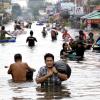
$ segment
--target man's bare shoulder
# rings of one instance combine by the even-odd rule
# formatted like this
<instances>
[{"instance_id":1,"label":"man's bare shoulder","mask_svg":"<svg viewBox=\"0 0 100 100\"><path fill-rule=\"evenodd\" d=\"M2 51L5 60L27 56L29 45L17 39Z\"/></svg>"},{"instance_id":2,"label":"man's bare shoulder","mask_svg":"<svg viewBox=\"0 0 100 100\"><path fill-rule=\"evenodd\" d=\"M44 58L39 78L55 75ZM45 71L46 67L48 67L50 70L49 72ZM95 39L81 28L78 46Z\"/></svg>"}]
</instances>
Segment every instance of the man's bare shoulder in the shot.
<instances>
[{"instance_id":1,"label":"man's bare shoulder","mask_svg":"<svg viewBox=\"0 0 100 100\"><path fill-rule=\"evenodd\" d=\"M21 63L24 64L22 65L29 69L30 68L29 65L25 62Z\"/></svg>"},{"instance_id":2,"label":"man's bare shoulder","mask_svg":"<svg viewBox=\"0 0 100 100\"><path fill-rule=\"evenodd\" d=\"M27 66L29 65L25 62L21 63Z\"/></svg>"},{"instance_id":3,"label":"man's bare shoulder","mask_svg":"<svg viewBox=\"0 0 100 100\"><path fill-rule=\"evenodd\" d=\"M12 63L11 65L10 63L10 67L14 66L15 64L16 63Z\"/></svg>"}]
</instances>

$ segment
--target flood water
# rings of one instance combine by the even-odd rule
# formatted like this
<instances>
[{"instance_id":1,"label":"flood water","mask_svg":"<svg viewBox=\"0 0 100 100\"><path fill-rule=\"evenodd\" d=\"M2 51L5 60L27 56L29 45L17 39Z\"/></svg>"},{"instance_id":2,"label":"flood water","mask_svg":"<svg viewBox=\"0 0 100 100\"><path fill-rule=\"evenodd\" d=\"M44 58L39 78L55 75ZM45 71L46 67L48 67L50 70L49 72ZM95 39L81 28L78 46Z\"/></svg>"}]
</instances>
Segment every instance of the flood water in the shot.
<instances>
[{"instance_id":1,"label":"flood water","mask_svg":"<svg viewBox=\"0 0 100 100\"><path fill-rule=\"evenodd\" d=\"M26 43L26 39L29 34L30 29L24 30L27 31L27 34L23 34L18 36L17 37L16 43L10 43L0 44L0 100L56 100L54 99L61 100L100 100L100 53L93 52L92 50L87 50L85 53L85 60L83 61L78 62L74 61L68 61L68 63L70 66L72 70L72 73L70 79L67 80L62 83L62 87L57 87L45 89L46 88L40 88L40 86L36 84L35 79L37 72L38 71L40 67L44 65L44 57L43 59L44 54L49 52L54 54L55 58L55 61L59 60L60 56L59 56L63 41L62 42L61 34L58 35L58 40L54 42L51 41L50 35L49 31L46 38L43 38L41 33L42 29L43 26L36 26L35 23L32 25L32 29L34 32L34 36L37 38L38 42L37 42L35 47L33 48L29 48ZM34 80L33 82L17 83L13 83L11 80L11 75L9 75L7 74L8 68L5 68L5 66L9 66L10 64L14 62L13 57L15 53L21 53L23 57L23 62L27 62L31 67L36 69L36 71L33 78ZM11 24L7 26L7 30L12 30L12 24ZM74 30L68 29L73 35L77 32Z\"/></svg>"}]
</instances>

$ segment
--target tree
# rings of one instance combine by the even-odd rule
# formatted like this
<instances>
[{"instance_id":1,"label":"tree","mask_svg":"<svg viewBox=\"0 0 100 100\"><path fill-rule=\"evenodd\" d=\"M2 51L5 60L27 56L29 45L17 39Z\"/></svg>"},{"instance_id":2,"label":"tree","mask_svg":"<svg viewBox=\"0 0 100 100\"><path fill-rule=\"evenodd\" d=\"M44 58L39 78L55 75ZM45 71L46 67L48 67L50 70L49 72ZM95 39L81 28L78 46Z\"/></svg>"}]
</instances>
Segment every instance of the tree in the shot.
<instances>
[{"instance_id":1,"label":"tree","mask_svg":"<svg viewBox=\"0 0 100 100\"><path fill-rule=\"evenodd\" d=\"M60 15L61 15L62 18L67 20L70 16L69 12L67 11L62 11Z\"/></svg>"},{"instance_id":2,"label":"tree","mask_svg":"<svg viewBox=\"0 0 100 100\"><path fill-rule=\"evenodd\" d=\"M29 0L28 2L28 6L31 10L31 11L34 16L38 16L39 14L39 10L44 9L45 5L45 0Z\"/></svg>"},{"instance_id":3,"label":"tree","mask_svg":"<svg viewBox=\"0 0 100 100\"><path fill-rule=\"evenodd\" d=\"M21 8L19 4L14 4L12 7L12 14L13 14L15 18L21 15L22 13L22 12Z\"/></svg>"},{"instance_id":4,"label":"tree","mask_svg":"<svg viewBox=\"0 0 100 100\"><path fill-rule=\"evenodd\" d=\"M31 7L31 11L34 16L38 16L39 14L39 8L37 7Z\"/></svg>"}]
</instances>

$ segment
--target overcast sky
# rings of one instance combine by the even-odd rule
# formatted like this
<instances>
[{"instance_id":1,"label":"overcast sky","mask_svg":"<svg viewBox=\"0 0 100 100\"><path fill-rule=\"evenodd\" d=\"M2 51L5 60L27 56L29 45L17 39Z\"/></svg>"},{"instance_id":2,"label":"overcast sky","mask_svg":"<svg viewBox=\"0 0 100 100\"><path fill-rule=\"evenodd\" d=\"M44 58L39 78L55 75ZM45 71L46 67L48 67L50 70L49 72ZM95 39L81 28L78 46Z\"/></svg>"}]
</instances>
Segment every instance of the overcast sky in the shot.
<instances>
[{"instance_id":1,"label":"overcast sky","mask_svg":"<svg viewBox=\"0 0 100 100\"><path fill-rule=\"evenodd\" d=\"M46 0L49 2L55 3L60 0Z\"/></svg>"},{"instance_id":2,"label":"overcast sky","mask_svg":"<svg viewBox=\"0 0 100 100\"><path fill-rule=\"evenodd\" d=\"M12 0L12 3L16 3L20 4L21 7L26 7L27 5L26 1L29 1L27 0ZM49 2L55 3L60 0L45 0Z\"/></svg>"},{"instance_id":3,"label":"overcast sky","mask_svg":"<svg viewBox=\"0 0 100 100\"><path fill-rule=\"evenodd\" d=\"M26 1L28 0L12 0L12 3L16 3L20 4L21 7L26 7L27 5Z\"/></svg>"}]
</instances>

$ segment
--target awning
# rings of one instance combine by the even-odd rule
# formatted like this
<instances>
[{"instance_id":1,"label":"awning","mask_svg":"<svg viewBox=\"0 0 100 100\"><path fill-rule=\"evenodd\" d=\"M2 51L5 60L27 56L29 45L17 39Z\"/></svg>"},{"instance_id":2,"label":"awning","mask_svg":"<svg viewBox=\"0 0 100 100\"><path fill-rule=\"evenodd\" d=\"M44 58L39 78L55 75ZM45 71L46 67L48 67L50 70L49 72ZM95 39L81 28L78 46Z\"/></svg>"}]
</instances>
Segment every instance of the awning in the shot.
<instances>
[{"instance_id":1,"label":"awning","mask_svg":"<svg viewBox=\"0 0 100 100\"><path fill-rule=\"evenodd\" d=\"M88 19L100 19L100 14L98 15L89 17Z\"/></svg>"},{"instance_id":2,"label":"awning","mask_svg":"<svg viewBox=\"0 0 100 100\"><path fill-rule=\"evenodd\" d=\"M93 11L93 12L81 17L81 19L97 19L95 18L100 19L100 11Z\"/></svg>"}]
</instances>

